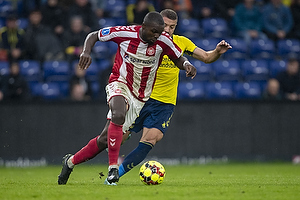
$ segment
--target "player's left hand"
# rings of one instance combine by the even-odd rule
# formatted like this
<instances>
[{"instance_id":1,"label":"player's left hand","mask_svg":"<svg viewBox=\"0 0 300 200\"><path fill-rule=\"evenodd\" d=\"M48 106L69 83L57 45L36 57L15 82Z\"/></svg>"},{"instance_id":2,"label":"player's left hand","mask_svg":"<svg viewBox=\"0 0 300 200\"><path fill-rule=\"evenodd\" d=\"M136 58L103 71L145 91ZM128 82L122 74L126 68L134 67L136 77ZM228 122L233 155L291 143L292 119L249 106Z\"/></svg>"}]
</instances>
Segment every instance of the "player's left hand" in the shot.
<instances>
[{"instance_id":1,"label":"player's left hand","mask_svg":"<svg viewBox=\"0 0 300 200\"><path fill-rule=\"evenodd\" d=\"M216 48L217 52L219 52L221 54L225 53L227 50L232 48L232 46L224 40L223 40L217 44Z\"/></svg>"}]
</instances>

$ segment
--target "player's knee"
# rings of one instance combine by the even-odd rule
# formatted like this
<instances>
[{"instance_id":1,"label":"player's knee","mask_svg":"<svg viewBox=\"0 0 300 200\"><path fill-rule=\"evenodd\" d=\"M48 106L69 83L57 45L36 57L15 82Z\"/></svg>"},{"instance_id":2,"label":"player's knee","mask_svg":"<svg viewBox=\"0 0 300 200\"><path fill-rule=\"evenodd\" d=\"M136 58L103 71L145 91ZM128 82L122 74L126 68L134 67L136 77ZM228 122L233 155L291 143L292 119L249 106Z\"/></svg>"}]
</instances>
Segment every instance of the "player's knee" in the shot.
<instances>
[{"instance_id":1,"label":"player's knee","mask_svg":"<svg viewBox=\"0 0 300 200\"><path fill-rule=\"evenodd\" d=\"M113 113L112 111L112 116L111 121L116 124L120 125L124 124L125 120L125 113L116 111L114 111Z\"/></svg>"},{"instance_id":2,"label":"player's knee","mask_svg":"<svg viewBox=\"0 0 300 200\"><path fill-rule=\"evenodd\" d=\"M156 142L155 143L159 142L163 137L163 135L158 135L160 136L156 137Z\"/></svg>"},{"instance_id":3,"label":"player's knee","mask_svg":"<svg viewBox=\"0 0 300 200\"><path fill-rule=\"evenodd\" d=\"M142 138L142 140L140 141L151 143L153 146L162 139L163 136L160 135L156 137L146 137Z\"/></svg>"}]
</instances>

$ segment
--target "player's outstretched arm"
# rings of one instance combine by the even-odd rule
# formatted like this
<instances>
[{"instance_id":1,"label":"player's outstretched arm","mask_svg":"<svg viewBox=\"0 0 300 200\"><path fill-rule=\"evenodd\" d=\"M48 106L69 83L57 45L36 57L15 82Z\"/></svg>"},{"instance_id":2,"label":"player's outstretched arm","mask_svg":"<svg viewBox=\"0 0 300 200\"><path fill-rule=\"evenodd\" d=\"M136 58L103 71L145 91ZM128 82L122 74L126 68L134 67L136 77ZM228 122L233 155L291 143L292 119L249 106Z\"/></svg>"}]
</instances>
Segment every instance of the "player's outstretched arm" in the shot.
<instances>
[{"instance_id":1,"label":"player's outstretched arm","mask_svg":"<svg viewBox=\"0 0 300 200\"><path fill-rule=\"evenodd\" d=\"M184 70L186 71L186 75L187 77L191 77L192 79L196 76L197 72L196 68L190 63L186 57L182 56L181 57L175 60L173 60L174 63L179 69Z\"/></svg>"},{"instance_id":2,"label":"player's outstretched arm","mask_svg":"<svg viewBox=\"0 0 300 200\"><path fill-rule=\"evenodd\" d=\"M98 40L98 31L94 31L94 32L89 33L85 40L82 53L81 53L78 65L79 69L83 70L88 68L90 65L92 61L92 59L90 55L91 52L93 47Z\"/></svg>"},{"instance_id":3,"label":"player's outstretched arm","mask_svg":"<svg viewBox=\"0 0 300 200\"><path fill-rule=\"evenodd\" d=\"M232 48L232 46L224 40L222 40L222 41L218 43L215 49L210 51L205 51L202 49L198 47L195 49L192 56L197 59L203 62L207 63L211 63L217 60L221 55L227 51L227 50Z\"/></svg>"}]
</instances>

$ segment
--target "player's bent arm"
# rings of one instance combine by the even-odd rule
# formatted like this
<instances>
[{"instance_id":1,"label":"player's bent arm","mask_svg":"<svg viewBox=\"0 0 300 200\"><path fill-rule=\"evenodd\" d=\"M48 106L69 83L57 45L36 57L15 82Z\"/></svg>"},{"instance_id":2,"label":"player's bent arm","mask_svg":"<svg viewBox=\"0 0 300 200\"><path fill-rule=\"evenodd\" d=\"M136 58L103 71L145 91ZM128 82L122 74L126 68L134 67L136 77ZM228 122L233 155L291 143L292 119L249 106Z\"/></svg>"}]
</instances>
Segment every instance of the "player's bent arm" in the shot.
<instances>
[{"instance_id":1,"label":"player's bent arm","mask_svg":"<svg viewBox=\"0 0 300 200\"><path fill-rule=\"evenodd\" d=\"M192 57L197 59L205 63L211 63L217 60L222 55L215 50L217 49L215 49L211 51L205 51L202 49L198 47L194 50Z\"/></svg>"},{"instance_id":2,"label":"player's bent arm","mask_svg":"<svg viewBox=\"0 0 300 200\"><path fill-rule=\"evenodd\" d=\"M79 69L87 69L90 65L92 61L90 54L92 50L92 49L97 41L99 41L98 36L98 31L94 31L94 32L89 33L85 40L82 53L81 53L78 65Z\"/></svg>"},{"instance_id":3,"label":"player's bent arm","mask_svg":"<svg viewBox=\"0 0 300 200\"><path fill-rule=\"evenodd\" d=\"M99 42L98 36L98 32L100 31L96 31L89 33L86 38L84 44L83 49L83 53L85 53L90 54L93 47L98 40Z\"/></svg>"},{"instance_id":4,"label":"player's bent arm","mask_svg":"<svg viewBox=\"0 0 300 200\"><path fill-rule=\"evenodd\" d=\"M222 40L222 41L218 43L215 49L210 51L205 51L197 46L195 50L194 51L192 57L193 57L203 62L207 63L211 63L217 60L221 55L227 51L227 50L232 48L231 45L224 40Z\"/></svg>"}]
</instances>

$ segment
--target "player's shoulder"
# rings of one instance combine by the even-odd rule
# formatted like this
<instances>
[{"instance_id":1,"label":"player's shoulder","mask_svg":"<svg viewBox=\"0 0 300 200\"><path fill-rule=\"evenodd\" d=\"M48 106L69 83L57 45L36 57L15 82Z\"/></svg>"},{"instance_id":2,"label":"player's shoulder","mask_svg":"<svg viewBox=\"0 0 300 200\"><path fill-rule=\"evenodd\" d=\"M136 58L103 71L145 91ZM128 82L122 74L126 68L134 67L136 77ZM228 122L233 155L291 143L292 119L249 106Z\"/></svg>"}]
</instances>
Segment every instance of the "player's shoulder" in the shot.
<instances>
[{"instance_id":1,"label":"player's shoulder","mask_svg":"<svg viewBox=\"0 0 300 200\"><path fill-rule=\"evenodd\" d=\"M184 41L192 41L190 39L185 36L179 35L177 35L173 34L173 40Z\"/></svg>"},{"instance_id":2,"label":"player's shoulder","mask_svg":"<svg viewBox=\"0 0 300 200\"><path fill-rule=\"evenodd\" d=\"M195 47L196 46L193 41L185 36L178 35L174 35L173 33L173 39L174 43L175 43L180 46L182 47L180 48L189 48L191 49Z\"/></svg>"},{"instance_id":3,"label":"player's shoulder","mask_svg":"<svg viewBox=\"0 0 300 200\"><path fill-rule=\"evenodd\" d=\"M172 40L171 36L166 32L164 30L161 35L162 38L167 38L168 40Z\"/></svg>"},{"instance_id":4,"label":"player's shoulder","mask_svg":"<svg viewBox=\"0 0 300 200\"><path fill-rule=\"evenodd\" d=\"M102 37L110 35L111 35L113 32L115 36L120 36L125 35L130 32L132 33L134 32L138 32L139 28L141 28L141 26L131 25L133 26L120 26L106 27L99 30L100 37Z\"/></svg>"},{"instance_id":5,"label":"player's shoulder","mask_svg":"<svg viewBox=\"0 0 300 200\"><path fill-rule=\"evenodd\" d=\"M127 26L115 26L114 29L122 31L137 31L142 27L139 25L129 25Z\"/></svg>"},{"instance_id":6,"label":"player's shoulder","mask_svg":"<svg viewBox=\"0 0 300 200\"><path fill-rule=\"evenodd\" d=\"M105 27L99 30L104 33L107 32L113 32L124 31L135 32L139 30L140 27L141 29L141 26L133 25L129 26L119 26Z\"/></svg>"},{"instance_id":7,"label":"player's shoulder","mask_svg":"<svg viewBox=\"0 0 300 200\"><path fill-rule=\"evenodd\" d=\"M162 33L158 39L157 42L161 44L163 43L164 44L168 46L171 46L174 42L170 35L168 33L164 32L162 32Z\"/></svg>"}]
</instances>

